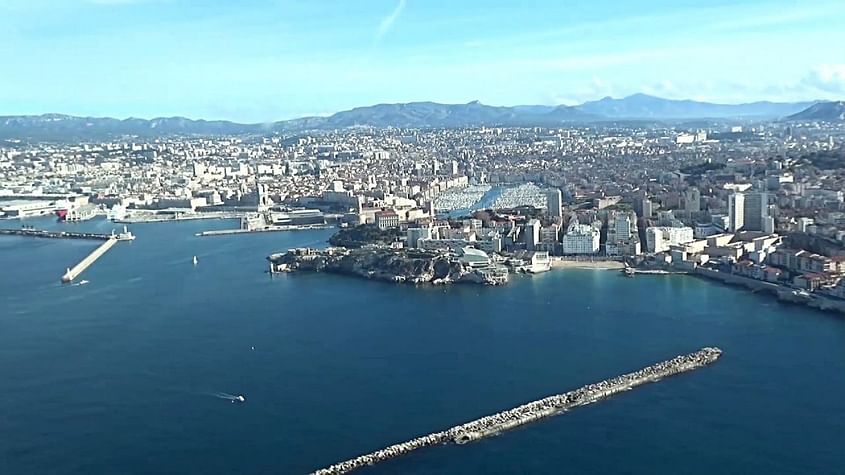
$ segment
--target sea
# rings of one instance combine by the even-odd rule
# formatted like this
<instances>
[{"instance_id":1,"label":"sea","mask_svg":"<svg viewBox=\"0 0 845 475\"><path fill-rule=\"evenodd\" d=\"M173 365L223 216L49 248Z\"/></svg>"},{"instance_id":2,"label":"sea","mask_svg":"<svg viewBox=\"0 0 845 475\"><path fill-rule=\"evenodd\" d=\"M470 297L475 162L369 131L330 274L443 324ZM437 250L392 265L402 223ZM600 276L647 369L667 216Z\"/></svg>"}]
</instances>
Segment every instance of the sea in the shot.
<instances>
[{"instance_id":1,"label":"sea","mask_svg":"<svg viewBox=\"0 0 845 475\"><path fill-rule=\"evenodd\" d=\"M468 445L433 447L359 471L371 474L845 474L845 320L840 316L772 301L769 297L687 276L638 276L630 280L608 270L558 270L534 276L515 276L506 287L418 287L318 274L268 275L266 255L291 248L324 245L332 230L198 237L199 231L237 227L237 222L206 220L129 225L137 240L119 243L80 277L87 285L61 285L60 275L95 247L97 242L0 236L0 474L303 474L376 449L556 393L564 392L707 346L719 346L725 353L715 365L638 388L589 406ZM120 227L104 220L58 225L51 217L26 221L34 227L109 232ZM2 221L1 226L19 227L19 221ZM230 401L244 394L244 404Z\"/></svg>"}]
</instances>

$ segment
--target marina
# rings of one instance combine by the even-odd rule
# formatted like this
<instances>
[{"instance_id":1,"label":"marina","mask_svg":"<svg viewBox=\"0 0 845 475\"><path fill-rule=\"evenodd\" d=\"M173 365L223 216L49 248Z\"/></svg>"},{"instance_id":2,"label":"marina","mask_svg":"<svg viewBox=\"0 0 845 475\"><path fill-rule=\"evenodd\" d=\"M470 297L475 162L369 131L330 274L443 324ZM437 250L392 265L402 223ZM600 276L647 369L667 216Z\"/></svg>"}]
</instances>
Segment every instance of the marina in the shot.
<instances>
[{"instance_id":1,"label":"marina","mask_svg":"<svg viewBox=\"0 0 845 475\"><path fill-rule=\"evenodd\" d=\"M543 398L442 431L433 433L347 460L313 472L314 475L333 475L347 473L362 467L371 465L404 455L421 448L448 443L463 444L481 439L585 405L593 403L624 391L671 376L701 368L713 363L721 356L721 349L714 347L705 347L695 352L677 357L649 366L638 371L584 386L576 390Z\"/></svg>"}]
</instances>

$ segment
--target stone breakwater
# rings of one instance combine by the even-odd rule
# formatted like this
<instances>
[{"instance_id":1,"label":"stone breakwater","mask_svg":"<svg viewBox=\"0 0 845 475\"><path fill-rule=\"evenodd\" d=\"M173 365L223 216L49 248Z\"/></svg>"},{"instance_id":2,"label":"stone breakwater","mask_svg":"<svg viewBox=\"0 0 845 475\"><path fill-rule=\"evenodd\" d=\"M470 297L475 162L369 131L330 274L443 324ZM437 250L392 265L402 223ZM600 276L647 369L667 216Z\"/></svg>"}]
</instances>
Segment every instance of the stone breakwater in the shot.
<instances>
[{"instance_id":1,"label":"stone breakwater","mask_svg":"<svg viewBox=\"0 0 845 475\"><path fill-rule=\"evenodd\" d=\"M615 394L643 384L659 381L663 378L703 367L716 361L723 352L718 348L707 347L693 353L676 357L647 367L635 372L626 374L597 383L587 385L576 390L561 394L551 396L450 428L444 431L433 433L404 442L315 471L314 475L326 475L341 474L406 454L419 448L452 442L460 444L476 440L566 411L572 408L592 403Z\"/></svg>"}]
</instances>

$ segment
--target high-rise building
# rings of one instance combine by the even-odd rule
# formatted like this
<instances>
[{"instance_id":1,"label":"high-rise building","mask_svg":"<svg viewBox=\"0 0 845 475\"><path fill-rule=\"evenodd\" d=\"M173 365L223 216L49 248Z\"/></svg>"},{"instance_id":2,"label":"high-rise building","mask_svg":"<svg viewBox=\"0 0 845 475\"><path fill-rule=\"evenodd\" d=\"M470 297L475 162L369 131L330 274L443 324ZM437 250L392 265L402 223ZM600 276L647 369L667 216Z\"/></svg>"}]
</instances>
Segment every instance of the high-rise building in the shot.
<instances>
[{"instance_id":1,"label":"high-rise building","mask_svg":"<svg viewBox=\"0 0 845 475\"><path fill-rule=\"evenodd\" d=\"M695 187L690 187L685 191L684 196L684 202L685 210L691 213L698 213L701 209L700 205L701 199L701 195L699 189Z\"/></svg>"},{"instance_id":2,"label":"high-rise building","mask_svg":"<svg viewBox=\"0 0 845 475\"><path fill-rule=\"evenodd\" d=\"M612 212L608 219L608 242L614 243L627 241L637 237L637 226L636 217L629 212Z\"/></svg>"},{"instance_id":3,"label":"high-rise building","mask_svg":"<svg viewBox=\"0 0 845 475\"><path fill-rule=\"evenodd\" d=\"M743 214L744 218L743 225L743 230L754 231L766 231L766 227L768 215L768 193L764 192L745 193L743 208Z\"/></svg>"},{"instance_id":4,"label":"high-rise building","mask_svg":"<svg viewBox=\"0 0 845 475\"><path fill-rule=\"evenodd\" d=\"M640 254L641 250L638 233L636 213L631 212L612 211L608 216L607 240L605 250L607 255L636 255Z\"/></svg>"},{"instance_id":5,"label":"high-rise building","mask_svg":"<svg viewBox=\"0 0 845 475\"><path fill-rule=\"evenodd\" d=\"M729 222L728 227L728 231L732 232L736 232L740 230L744 227L745 201L745 195L741 193L734 193L729 196L728 203Z\"/></svg>"},{"instance_id":6,"label":"high-rise building","mask_svg":"<svg viewBox=\"0 0 845 475\"><path fill-rule=\"evenodd\" d=\"M547 202L547 213L549 217L554 218L562 218L562 194L560 189L554 188L555 189L548 190L546 194Z\"/></svg>"},{"instance_id":7,"label":"high-rise building","mask_svg":"<svg viewBox=\"0 0 845 475\"><path fill-rule=\"evenodd\" d=\"M525 238L526 249L533 251L541 241L540 234L541 228L541 224L539 220L535 219L531 219L525 226Z\"/></svg>"},{"instance_id":8,"label":"high-rise building","mask_svg":"<svg viewBox=\"0 0 845 475\"><path fill-rule=\"evenodd\" d=\"M653 215L654 205L648 198L644 198L641 202L641 216L645 218L651 218Z\"/></svg>"}]
</instances>

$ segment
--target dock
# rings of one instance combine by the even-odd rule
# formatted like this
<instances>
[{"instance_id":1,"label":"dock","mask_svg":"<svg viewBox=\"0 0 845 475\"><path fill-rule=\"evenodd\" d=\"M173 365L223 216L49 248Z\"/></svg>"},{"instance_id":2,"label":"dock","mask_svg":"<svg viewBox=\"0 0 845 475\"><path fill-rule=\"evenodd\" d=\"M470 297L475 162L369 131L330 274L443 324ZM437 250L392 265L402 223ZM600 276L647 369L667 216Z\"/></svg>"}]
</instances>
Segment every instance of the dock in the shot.
<instances>
[{"instance_id":1,"label":"dock","mask_svg":"<svg viewBox=\"0 0 845 475\"><path fill-rule=\"evenodd\" d=\"M656 382L664 378L701 368L715 362L721 356L722 350L714 347L705 347L700 350L652 365L635 372L626 374L594 384L587 385L575 390L541 399L438 432L433 433L397 444L314 471L312 475L332 475L348 473L356 469L401 456L424 447L449 443L463 444L484 438L582 406L593 403L644 384Z\"/></svg>"}]
</instances>

